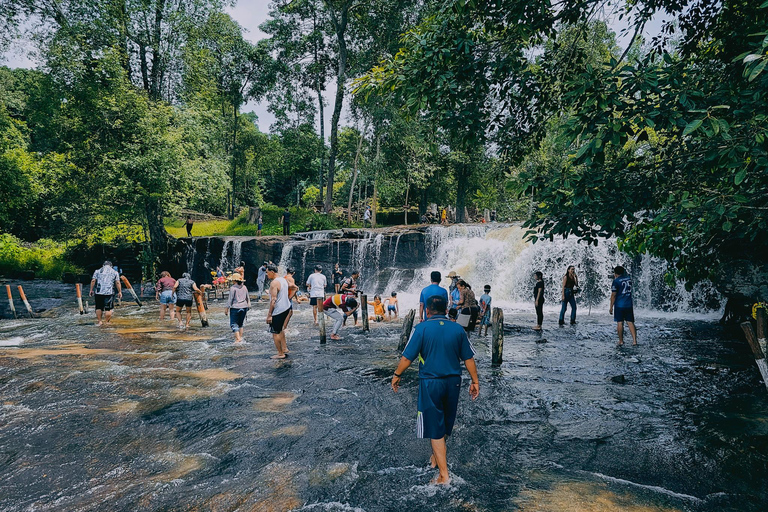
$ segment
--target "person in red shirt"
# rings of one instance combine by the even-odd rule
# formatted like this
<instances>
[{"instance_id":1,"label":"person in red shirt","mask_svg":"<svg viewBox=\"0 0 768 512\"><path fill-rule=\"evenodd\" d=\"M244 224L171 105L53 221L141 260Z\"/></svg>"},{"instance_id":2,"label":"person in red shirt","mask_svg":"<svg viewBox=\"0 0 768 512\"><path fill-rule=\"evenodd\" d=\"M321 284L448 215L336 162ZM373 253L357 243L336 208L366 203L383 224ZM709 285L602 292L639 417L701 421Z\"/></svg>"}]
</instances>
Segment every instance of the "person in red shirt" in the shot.
<instances>
[{"instance_id":1,"label":"person in red shirt","mask_svg":"<svg viewBox=\"0 0 768 512\"><path fill-rule=\"evenodd\" d=\"M176 300L174 292L176 281L171 277L169 272L165 271L160 273L160 278L157 282L155 287L156 291L156 298L160 303L160 316L159 318L162 322L165 318L166 308L170 307L170 318L173 322L175 318L175 304Z\"/></svg>"},{"instance_id":2,"label":"person in red shirt","mask_svg":"<svg viewBox=\"0 0 768 512\"><path fill-rule=\"evenodd\" d=\"M337 334L343 323L345 318L354 313L358 307L357 301L354 296L349 295L335 294L328 298L323 303L323 309L325 313L334 320L332 331L331 339L336 340L342 339Z\"/></svg>"}]
</instances>

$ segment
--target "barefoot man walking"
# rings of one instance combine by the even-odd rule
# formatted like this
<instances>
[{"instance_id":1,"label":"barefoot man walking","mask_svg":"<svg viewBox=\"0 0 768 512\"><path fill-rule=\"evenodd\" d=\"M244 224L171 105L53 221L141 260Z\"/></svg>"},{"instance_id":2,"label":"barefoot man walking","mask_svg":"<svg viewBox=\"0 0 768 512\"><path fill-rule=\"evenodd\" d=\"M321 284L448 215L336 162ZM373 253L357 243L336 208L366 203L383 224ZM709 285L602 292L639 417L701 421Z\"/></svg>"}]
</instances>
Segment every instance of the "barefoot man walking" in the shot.
<instances>
[{"instance_id":1,"label":"barefoot man walking","mask_svg":"<svg viewBox=\"0 0 768 512\"><path fill-rule=\"evenodd\" d=\"M397 393L402 374L411 364L413 360L419 358L419 382L417 424L417 438L430 438L432 450L431 464L438 467L439 474L433 483L448 484L450 480L447 463L446 437L451 434L456 415L461 383L461 361L463 361L471 377L469 393L473 400L479 396L479 381L474 356L475 352L468 339L464 330L459 324L449 321L446 316L447 300L441 296L431 296L426 301L427 320L420 323L416 326L404 351L391 383L392 389Z\"/></svg>"},{"instance_id":2,"label":"barefoot man walking","mask_svg":"<svg viewBox=\"0 0 768 512\"><path fill-rule=\"evenodd\" d=\"M269 290L270 296L270 304L266 322L270 327L277 353L272 359L284 359L289 351L287 348L284 327L287 318L291 310L291 304L289 296L289 285L285 278L277 276L278 268L273 263L266 266L266 273L267 277L271 282Z\"/></svg>"}]
</instances>

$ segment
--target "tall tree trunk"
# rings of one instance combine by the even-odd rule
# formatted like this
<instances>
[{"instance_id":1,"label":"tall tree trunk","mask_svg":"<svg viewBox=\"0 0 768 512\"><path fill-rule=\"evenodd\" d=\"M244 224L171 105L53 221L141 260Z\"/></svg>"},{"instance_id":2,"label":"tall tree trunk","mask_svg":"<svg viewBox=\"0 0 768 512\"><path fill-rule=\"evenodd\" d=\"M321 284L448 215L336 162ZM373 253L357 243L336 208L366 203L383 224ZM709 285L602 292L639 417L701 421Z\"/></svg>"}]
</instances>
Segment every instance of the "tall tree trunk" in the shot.
<instances>
[{"instance_id":1,"label":"tall tree trunk","mask_svg":"<svg viewBox=\"0 0 768 512\"><path fill-rule=\"evenodd\" d=\"M372 226L377 228L377 220L378 194L378 190L377 186L380 172L381 144L381 137L380 128L377 126L376 145L375 166L373 190L372 211Z\"/></svg>"},{"instance_id":2,"label":"tall tree trunk","mask_svg":"<svg viewBox=\"0 0 768 512\"><path fill-rule=\"evenodd\" d=\"M156 0L155 9L155 16L153 28L152 45L152 66L150 78L150 97L156 100L160 99L161 95L162 68L161 61L162 60L161 51L162 24L164 14L165 0Z\"/></svg>"},{"instance_id":3,"label":"tall tree trunk","mask_svg":"<svg viewBox=\"0 0 768 512\"><path fill-rule=\"evenodd\" d=\"M320 203L323 203L324 187L324 173L325 151L324 126L324 109L322 92L318 83L318 90L317 88L319 111L319 119L320 125L319 129L320 135L320 152L319 185L320 194L319 199Z\"/></svg>"},{"instance_id":4,"label":"tall tree trunk","mask_svg":"<svg viewBox=\"0 0 768 512\"><path fill-rule=\"evenodd\" d=\"M465 198L467 191L468 170L469 165L465 163L461 163L459 167L459 171L457 174L457 184L456 207L456 223L462 223L466 221L464 216L465 206Z\"/></svg>"},{"instance_id":5,"label":"tall tree trunk","mask_svg":"<svg viewBox=\"0 0 768 512\"><path fill-rule=\"evenodd\" d=\"M409 184L410 179L410 175L407 176L406 185L406 193L405 197L404 214L404 223L407 227L408 223L408 204L409 194L410 182Z\"/></svg>"},{"instance_id":6,"label":"tall tree trunk","mask_svg":"<svg viewBox=\"0 0 768 512\"><path fill-rule=\"evenodd\" d=\"M233 132L231 152L232 165L231 172L231 180L232 194L231 207L229 215L230 220L234 219L235 215L235 202L236 179L237 159L236 155L237 137L238 118L239 108L238 106L233 105Z\"/></svg>"},{"instance_id":7,"label":"tall tree trunk","mask_svg":"<svg viewBox=\"0 0 768 512\"><path fill-rule=\"evenodd\" d=\"M146 48L144 44L140 42L139 47L140 68L143 88L148 94L150 89L149 75L147 57L147 53Z\"/></svg>"},{"instance_id":8,"label":"tall tree trunk","mask_svg":"<svg viewBox=\"0 0 768 512\"><path fill-rule=\"evenodd\" d=\"M168 233L165 229L163 219L163 209L160 198L151 194L145 201L145 211L147 224L149 235L150 248L155 259L159 258L166 253L169 239Z\"/></svg>"},{"instance_id":9,"label":"tall tree trunk","mask_svg":"<svg viewBox=\"0 0 768 512\"><path fill-rule=\"evenodd\" d=\"M339 46L337 78L337 87L332 118L326 192L324 211L330 214L333 204L333 188L335 177L335 162L338 150L338 125L342 109L346 76L347 56L347 48L345 38L345 32L347 27L348 13L351 1L345 2L341 7L338 17L333 7L327 0L325 2L335 29L337 40Z\"/></svg>"},{"instance_id":10,"label":"tall tree trunk","mask_svg":"<svg viewBox=\"0 0 768 512\"><path fill-rule=\"evenodd\" d=\"M367 124L364 124L363 129L360 133L355 155L353 167L353 178L352 183L350 189L348 200L348 211L347 220L350 225L352 221L352 216L351 212L354 189L355 185L357 181L359 160L360 156L365 133L367 130Z\"/></svg>"},{"instance_id":11,"label":"tall tree trunk","mask_svg":"<svg viewBox=\"0 0 768 512\"><path fill-rule=\"evenodd\" d=\"M132 81L132 70L130 62L130 36L128 32L128 16L126 4L126 0L120 2L117 8L119 15L119 31L123 54L121 57L122 65L126 72L129 81Z\"/></svg>"}]
</instances>

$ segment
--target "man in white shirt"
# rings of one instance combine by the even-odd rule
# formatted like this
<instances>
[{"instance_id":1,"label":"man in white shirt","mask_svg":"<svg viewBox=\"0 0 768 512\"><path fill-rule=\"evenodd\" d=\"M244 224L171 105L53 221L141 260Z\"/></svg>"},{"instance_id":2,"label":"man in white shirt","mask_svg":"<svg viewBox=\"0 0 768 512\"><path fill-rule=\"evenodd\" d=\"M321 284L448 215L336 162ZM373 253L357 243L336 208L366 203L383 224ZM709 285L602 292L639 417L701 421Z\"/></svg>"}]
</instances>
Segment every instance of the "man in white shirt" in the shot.
<instances>
[{"instance_id":1,"label":"man in white shirt","mask_svg":"<svg viewBox=\"0 0 768 512\"><path fill-rule=\"evenodd\" d=\"M97 323L100 327L104 323L108 324L111 320L112 314L114 295L114 291L116 288L118 298L122 298L120 280L118 272L114 270L110 261L105 261L102 267L94 272L90 287L90 295L94 297L94 286L96 286L95 297L95 304ZM102 322L102 311L104 314L104 322Z\"/></svg>"},{"instance_id":2,"label":"man in white shirt","mask_svg":"<svg viewBox=\"0 0 768 512\"><path fill-rule=\"evenodd\" d=\"M319 264L314 267L314 273L309 276L306 283L306 286L310 296L310 303L313 308L314 325L318 324L317 316L318 304L322 304L325 298L325 288L327 284L326 276L322 272L322 268Z\"/></svg>"}]
</instances>

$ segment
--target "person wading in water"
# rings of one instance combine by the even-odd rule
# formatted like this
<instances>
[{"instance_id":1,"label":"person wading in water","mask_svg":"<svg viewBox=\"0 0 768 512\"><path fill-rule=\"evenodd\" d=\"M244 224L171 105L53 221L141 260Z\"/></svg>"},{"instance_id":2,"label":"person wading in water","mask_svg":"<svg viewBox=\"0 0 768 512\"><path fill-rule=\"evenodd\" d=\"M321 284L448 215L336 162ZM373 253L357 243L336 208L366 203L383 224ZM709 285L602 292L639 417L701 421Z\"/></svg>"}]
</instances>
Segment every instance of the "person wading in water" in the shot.
<instances>
[{"instance_id":1,"label":"person wading in water","mask_svg":"<svg viewBox=\"0 0 768 512\"><path fill-rule=\"evenodd\" d=\"M571 309L570 322L571 326L576 324L576 313L577 309L575 295L579 291L578 284L578 278L575 272L575 266L569 266L566 273L563 278L562 282L561 301L561 309L558 323L560 326L564 325L564 320L567 307L570 303Z\"/></svg>"}]
</instances>

